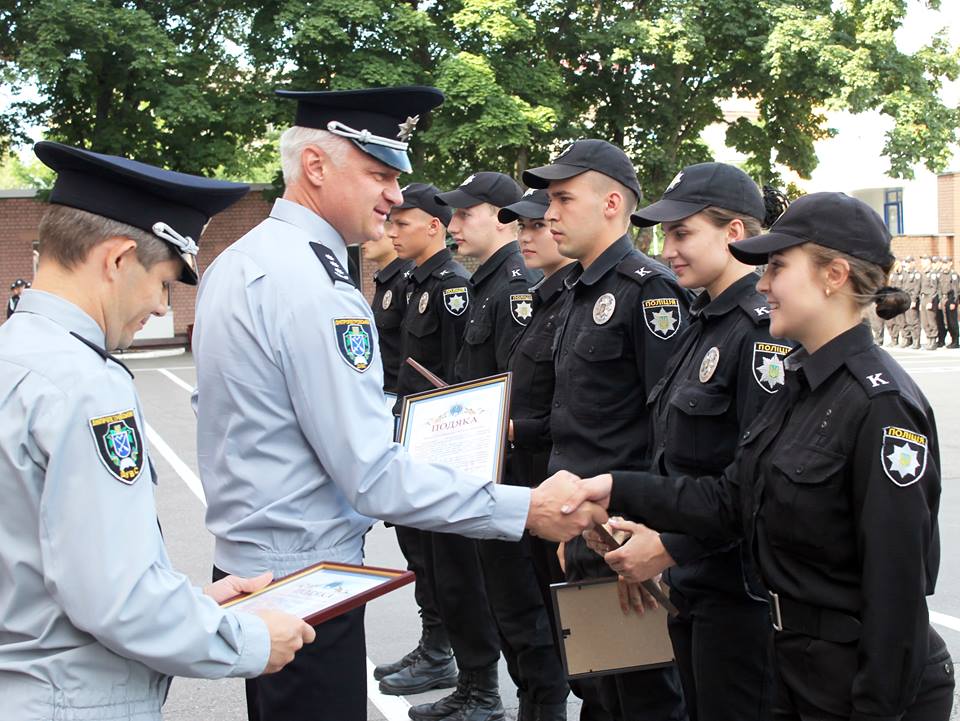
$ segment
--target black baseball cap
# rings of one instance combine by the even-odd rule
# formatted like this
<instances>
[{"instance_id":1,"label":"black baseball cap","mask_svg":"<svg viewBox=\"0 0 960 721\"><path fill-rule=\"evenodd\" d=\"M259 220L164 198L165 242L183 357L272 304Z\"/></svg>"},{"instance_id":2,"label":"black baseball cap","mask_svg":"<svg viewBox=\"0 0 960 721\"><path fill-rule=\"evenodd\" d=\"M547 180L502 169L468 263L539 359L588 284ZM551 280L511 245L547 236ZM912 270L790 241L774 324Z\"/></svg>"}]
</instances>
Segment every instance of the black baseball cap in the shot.
<instances>
[{"instance_id":1,"label":"black baseball cap","mask_svg":"<svg viewBox=\"0 0 960 721\"><path fill-rule=\"evenodd\" d=\"M766 213L763 197L757 185L745 172L733 166L722 163L711 162L692 165L680 171L668 186L660 200L632 214L631 221L635 226L644 227L652 226L659 223L676 221L692 216L708 207L713 206L750 216L762 222Z\"/></svg>"},{"instance_id":2,"label":"black baseball cap","mask_svg":"<svg viewBox=\"0 0 960 721\"><path fill-rule=\"evenodd\" d=\"M442 205L436 202L436 197L440 192L439 188L431 184L423 183L411 183L400 190L404 199L402 203L394 207L394 210L401 209L415 208L421 210L431 216L439 219L444 226L448 226L452 217L452 210L447 206Z\"/></svg>"},{"instance_id":3,"label":"black baseball cap","mask_svg":"<svg viewBox=\"0 0 960 721\"><path fill-rule=\"evenodd\" d=\"M412 168L407 152L409 141L422 115L443 103L445 97L439 89L425 86L400 86L338 91L310 91L276 90L276 96L297 101L295 126L325 130L350 140L360 150L401 172L411 172Z\"/></svg>"},{"instance_id":4,"label":"black baseball cap","mask_svg":"<svg viewBox=\"0 0 960 721\"><path fill-rule=\"evenodd\" d=\"M159 168L126 158L101 154L55 142L41 141L34 146L34 151L39 160L58 173L49 198L50 203L68 206L121 222L153 234L173 247L184 264L180 281L193 286L197 283L199 276L196 260L198 249L197 242L211 217L240 200L251 189L246 185L189 175Z\"/></svg>"},{"instance_id":5,"label":"black baseball cap","mask_svg":"<svg viewBox=\"0 0 960 721\"><path fill-rule=\"evenodd\" d=\"M820 192L807 195L795 200L771 227L768 233L729 244L732 255L742 262L753 265L766 263L770 254L808 242L843 252L854 257L886 267L893 263L894 257L891 251L891 236L882 219L871 207L862 201L839 192Z\"/></svg>"},{"instance_id":6,"label":"black baseball cap","mask_svg":"<svg viewBox=\"0 0 960 721\"><path fill-rule=\"evenodd\" d=\"M26 287L29 285L22 279L17 278L11 285L9 289L14 290L18 288Z\"/></svg>"},{"instance_id":7,"label":"black baseball cap","mask_svg":"<svg viewBox=\"0 0 960 721\"><path fill-rule=\"evenodd\" d=\"M619 182L634 192L638 201L641 195L639 183L633 163L622 149L606 141L595 139L581 139L572 143L548 165L524 171L522 181L531 188L547 189L551 181L564 180L591 170L601 173Z\"/></svg>"},{"instance_id":8,"label":"black baseball cap","mask_svg":"<svg viewBox=\"0 0 960 721\"><path fill-rule=\"evenodd\" d=\"M486 171L473 174L467 177L456 189L435 195L437 203L455 208L469 208L483 203L487 203L499 209L518 201L523 196L523 191L513 178L502 173Z\"/></svg>"},{"instance_id":9,"label":"black baseball cap","mask_svg":"<svg viewBox=\"0 0 960 721\"><path fill-rule=\"evenodd\" d=\"M531 188L525 192L522 198L515 203L500 209L497 219L502 223L510 223L520 218L539 219L543 218L550 204L550 200L546 190Z\"/></svg>"}]
</instances>

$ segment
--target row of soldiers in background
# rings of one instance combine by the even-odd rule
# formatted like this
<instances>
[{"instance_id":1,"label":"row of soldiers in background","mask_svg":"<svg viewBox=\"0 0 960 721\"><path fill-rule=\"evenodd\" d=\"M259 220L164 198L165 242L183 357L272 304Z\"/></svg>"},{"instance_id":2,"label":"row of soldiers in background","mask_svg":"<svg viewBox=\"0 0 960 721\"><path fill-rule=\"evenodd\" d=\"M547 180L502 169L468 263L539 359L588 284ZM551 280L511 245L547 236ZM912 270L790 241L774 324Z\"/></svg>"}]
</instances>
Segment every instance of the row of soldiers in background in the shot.
<instances>
[{"instance_id":1,"label":"row of soldiers in background","mask_svg":"<svg viewBox=\"0 0 960 721\"><path fill-rule=\"evenodd\" d=\"M8 300L6 312L6 317L9 318L16 309L19 302L22 291L28 288L32 285L28 282L18 278L17 280L10 285L11 295Z\"/></svg>"},{"instance_id":2,"label":"row of soldiers in background","mask_svg":"<svg viewBox=\"0 0 960 721\"><path fill-rule=\"evenodd\" d=\"M890 276L890 285L904 290L911 297L911 307L902 314L884 322L871 309L869 317L875 340L880 345L884 345L884 330L889 337L887 344L891 346L921 348L921 329L926 342L924 348L931 351L943 347L954 349L960 348L958 333L958 301L960 297L960 274L954 269L952 257L920 256L920 266L916 266L914 258L910 255L898 260ZM951 341L947 345L947 335Z\"/></svg>"}]
</instances>

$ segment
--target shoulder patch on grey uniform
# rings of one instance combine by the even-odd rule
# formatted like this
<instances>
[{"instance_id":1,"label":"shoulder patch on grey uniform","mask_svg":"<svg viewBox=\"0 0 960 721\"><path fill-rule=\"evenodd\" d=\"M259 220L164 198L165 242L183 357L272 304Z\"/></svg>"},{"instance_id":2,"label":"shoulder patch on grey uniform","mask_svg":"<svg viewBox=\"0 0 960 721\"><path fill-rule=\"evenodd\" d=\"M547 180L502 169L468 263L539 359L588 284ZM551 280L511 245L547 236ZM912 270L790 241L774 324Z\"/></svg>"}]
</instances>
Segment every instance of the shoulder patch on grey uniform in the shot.
<instances>
[{"instance_id":1,"label":"shoulder patch on grey uniform","mask_svg":"<svg viewBox=\"0 0 960 721\"><path fill-rule=\"evenodd\" d=\"M143 460L144 452L141 434L133 408L109 415L92 418L88 420L99 458L113 477L125 484L132 485L139 477L145 464Z\"/></svg>"},{"instance_id":2,"label":"shoulder patch on grey uniform","mask_svg":"<svg viewBox=\"0 0 960 721\"><path fill-rule=\"evenodd\" d=\"M339 262L332 250L319 243L311 242L310 245L313 251L327 272L332 282L341 282L356 287L355 283Z\"/></svg>"},{"instance_id":3,"label":"shoulder patch on grey uniform","mask_svg":"<svg viewBox=\"0 0 960 721\"><path fill-rule=\"evenodd\" d=\"M927 462L928 448L927 437L914 431L894 426L888 426L883 429L881 449L881 463L885 474L896 486L905 487L917 482L924 474Z\"/></svg>"},{"instance_id":4,"label":"shoulder patch on grey uniform","mask_svg":"<svg viewBox=\"0 0 960 721\"><path fill-rule=\"evenodd\" d=\"M359 372L365 372L370 366L373 354L373 346L371 332L371 321L366 318L339 318L333 320L337 350L342 359L352 368Z\"/></svg>"}]
</instances>

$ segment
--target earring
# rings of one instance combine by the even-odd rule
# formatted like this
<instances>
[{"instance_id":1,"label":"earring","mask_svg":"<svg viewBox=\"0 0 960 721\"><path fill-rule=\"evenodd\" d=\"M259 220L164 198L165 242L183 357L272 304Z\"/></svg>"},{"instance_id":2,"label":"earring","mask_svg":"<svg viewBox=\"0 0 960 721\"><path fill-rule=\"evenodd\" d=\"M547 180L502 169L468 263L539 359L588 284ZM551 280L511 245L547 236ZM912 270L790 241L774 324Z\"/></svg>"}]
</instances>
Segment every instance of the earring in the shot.
<instances>
[{"instance_id":1,"label":"earring","mask_svg":"<svg viewBox=\"0 0 960 721\"><path fill-rule=\"evenodd\" d=\"M825 290L825 294L828 298L830 296L831 292L829 288L826 288Z\"/></svg>"}]
</instances>

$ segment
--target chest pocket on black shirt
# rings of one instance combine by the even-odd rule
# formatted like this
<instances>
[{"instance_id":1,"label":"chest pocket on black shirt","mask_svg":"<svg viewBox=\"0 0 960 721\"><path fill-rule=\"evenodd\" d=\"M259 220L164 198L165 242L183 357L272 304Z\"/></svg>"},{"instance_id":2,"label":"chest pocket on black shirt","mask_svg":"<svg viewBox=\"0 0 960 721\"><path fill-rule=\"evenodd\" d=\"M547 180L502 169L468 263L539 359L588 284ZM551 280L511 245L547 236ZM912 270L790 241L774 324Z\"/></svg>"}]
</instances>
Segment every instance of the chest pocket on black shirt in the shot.
<instances>
[{"instance_id":1,"label":"chest pocket on black shirt","mask_svg":"<svg viewBox=\"0 0 960 721\"><path fill-rule=\"evenodd\" d=\"M412 316L406 325L406 331L418 338L422 339L436 333L439 326L439 320L436 314L429 309L424 313L418 313Z\"/></svg>"},{"instance_id":2,"label":"chest pocket on black shirt","mask_svg":"<svg viewBox=\"0 0 960 721\"><path fill-rule=\"evenodd\" d=\"M492 324L488 315L484 310L478 316L470 321L465 332L464 338L464 342L470 345L481 345L485 343L491 334L492 328Z\"/></svg>"},{"instance_id":3,"label":"chest pocket on black shirt","mask_svg":"<svg viewBox=\"0 0 960 721\"><path fill-rule=\"evenodd\" d=\"M625 374L624 361L624 338L617 330L588 330L581 333L574 342L573 351L577 357L573 375L575 390L573 401L581 412L589 414L608 414L616 416L633 413L632 403L624 401L630 395L624 392L624 382L616 382L616 378L633 377L633 373Z\"/></svg>"},{"instance_id":4,"label":"chest pocket on black shirt","mask_svg":"<svg viewBox=\"0 0 960 721\"><path fill-rule=\"evenodd\" d=\"M731 461L735 435L738 431L735 418L728 417L732 399L727 390L719 387L685 385L677 390L670 399L669 419L665 430L665 437L669 447L666 454L668 461L706 473L720 472Z\"/></svg>"},{"instance_id":5,"label":"chest pocket on black shirt","mask_svg":"<svg viewBox=\"0 0 960 721\"><path fill-rule=\"evenodd\" d=\"M765 488L764 515L771 542L798 550L810 549L819 550L851 542L848 537L853 527L853 520L843 471L847 463L847 457L841 453L809 445L790 444L776 451L772 461L772 477L768 479Z\"/></svg>"}]
</instances>

